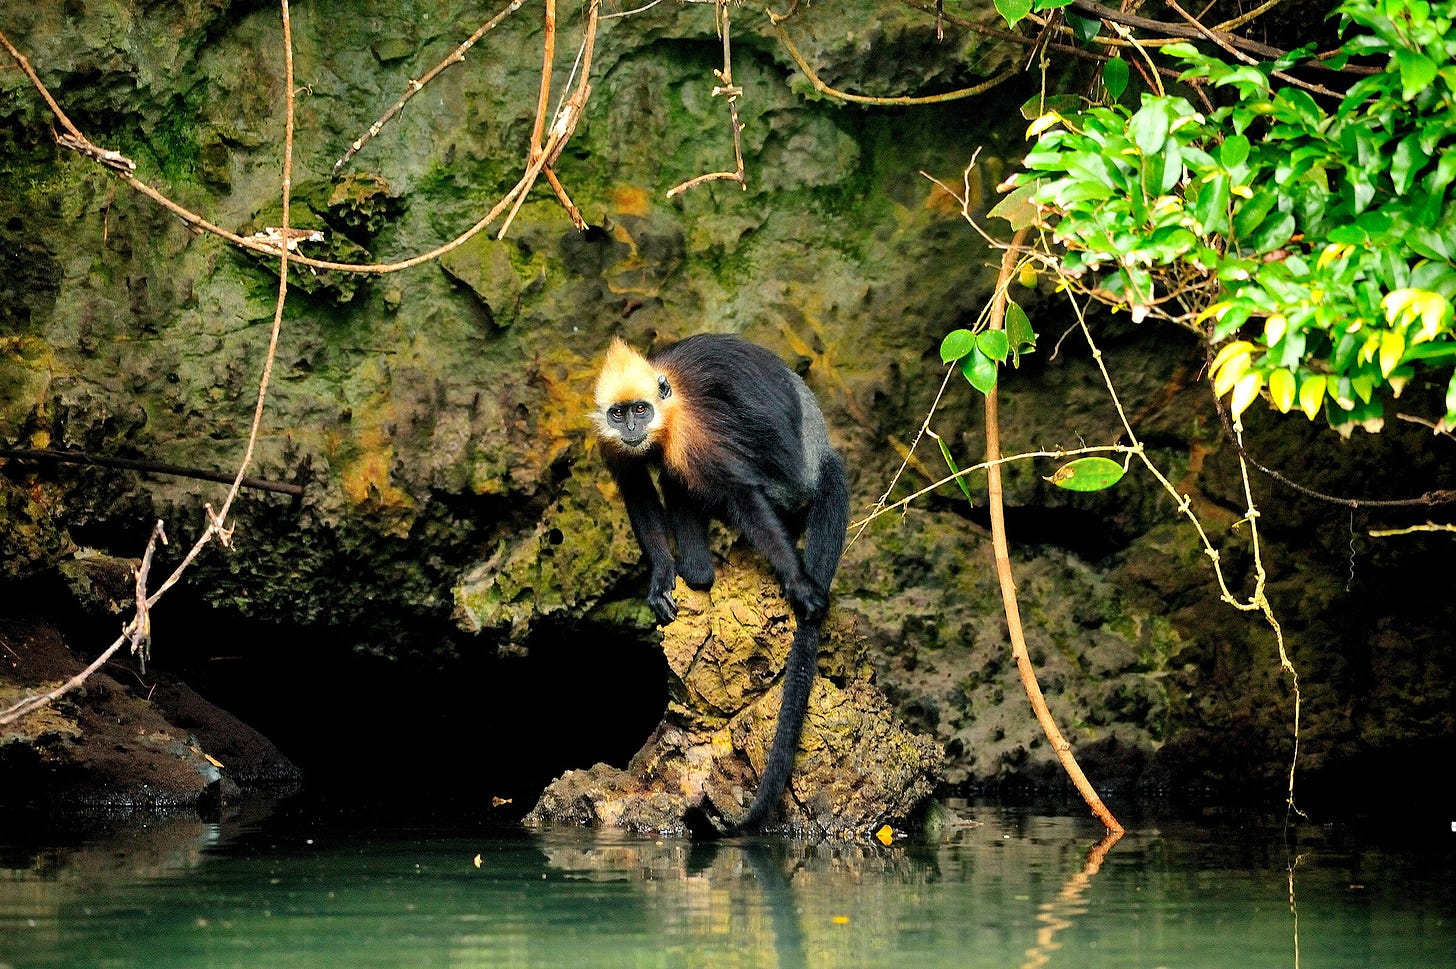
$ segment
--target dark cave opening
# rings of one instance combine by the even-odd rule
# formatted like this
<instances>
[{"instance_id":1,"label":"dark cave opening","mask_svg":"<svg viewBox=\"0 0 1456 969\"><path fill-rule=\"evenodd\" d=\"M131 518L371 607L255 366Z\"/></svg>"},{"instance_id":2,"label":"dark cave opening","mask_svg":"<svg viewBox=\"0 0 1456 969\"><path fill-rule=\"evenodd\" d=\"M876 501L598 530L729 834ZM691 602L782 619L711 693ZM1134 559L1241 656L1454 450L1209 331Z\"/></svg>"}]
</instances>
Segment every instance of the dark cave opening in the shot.
<instances>
[{"instance_id":1,"label":"dark cave opening","mask_svg":"<svg viewBox=\"0 0 1456 969\"><path fill-rule=\"evenodd\" d=\"M421 629L420 651L403 658L360 651L358 631L280 627L223 615L190 601L182 593L155 615L152 657L146 676L136 675L131 660L113 659L108 672L143 697L157 676L176 678L267 737L304 775L298 798L309 810L391 823L437 819L516 820L532 807L545 785L568 769L585 769L600 761L623 767L660 722L667 704L667 663L651 635L634 635L614 627L560 624L541 629L520 652L501 653L494 642L439 628ZM112 627L87 621L62 624L69 643L83 656L94 656L116 633Z\"/></svg>"},{"instance_id":2,"label":"dark cave opening","mask_svg":"<svg viewBox=\"0 0 1456 969\"><path fill-rule=\"evenodd\" d=\"M666 706L666 662L654 644L600 630L562 628L534 636L525 654L500 656L490 644L465 641L458 656L432 664L362 655L338 644L273 635L273 641L191 664L179 674L204 696L266 734L303 772L305 793L349 808L408 816L442 812L518 817L530 808L543 787L562 772L603 761L623 767L660 721Z\"/></svg>"}]
</instances>

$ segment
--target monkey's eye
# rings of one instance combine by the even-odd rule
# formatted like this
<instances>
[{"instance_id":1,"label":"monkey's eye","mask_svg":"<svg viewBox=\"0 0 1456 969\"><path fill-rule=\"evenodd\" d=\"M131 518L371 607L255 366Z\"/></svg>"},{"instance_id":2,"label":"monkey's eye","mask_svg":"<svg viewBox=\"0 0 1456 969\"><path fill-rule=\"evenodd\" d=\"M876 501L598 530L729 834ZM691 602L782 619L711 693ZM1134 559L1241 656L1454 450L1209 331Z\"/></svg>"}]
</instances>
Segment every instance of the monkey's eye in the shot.
<instances>
[{"instance_id":1,"label":"monkey's eye","mask_svg":"<svg viewBox=\"0 0 1456 969\"><path fill-rule=\"evenodd\" d=\"M646 414L648 410L648 405L644 402L637 402L632 405L632 410L635 415L641 416Z\"/></svg>"},{"instance_id":2,"label":"monkey's eye","mask_svg":"<svg viewBox=\"0 0 1456 969\"><path fill-rule=\"evenodd\" d=\"M614 421L621 421L625 415L625 409L620 405L616 405L609 408L607 412L609 418Z\"/></svg>"}]
</instances>

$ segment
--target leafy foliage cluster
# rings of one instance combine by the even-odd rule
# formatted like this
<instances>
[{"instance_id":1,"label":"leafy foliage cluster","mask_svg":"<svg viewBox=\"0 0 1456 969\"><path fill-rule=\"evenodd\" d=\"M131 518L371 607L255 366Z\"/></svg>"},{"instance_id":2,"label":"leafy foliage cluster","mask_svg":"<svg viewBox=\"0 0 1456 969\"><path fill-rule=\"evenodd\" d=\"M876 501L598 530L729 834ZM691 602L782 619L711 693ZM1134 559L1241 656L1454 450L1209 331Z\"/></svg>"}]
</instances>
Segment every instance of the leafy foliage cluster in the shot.
<instances>
[{"instance_id":1,"label":"leafy foliage cluster","mask_svg":"<svg viewBox=\"0 0 1456 969\"><path fill-rule=\"evenodd\" d=\"M1312 419L1322 413L1334 427L1380 429L1386 396L1397 395L1418 370L1455 362L1456 217L1456 34L1450 5L1416 0L1348 0L1338 9L1345 41L1330 65L1369 64L1373 70L1335 98L1274 82L1307 52L1264 65L1232 65L1182 42L1161 51L1185 65L1183 80L1210 86L1229 100L1205 114L1183 95L1144 94L1135 108L1119 103L1129 72L1115 59L1103 74L1109 103L1044 113L1028 133L1036 139L1018 179L1018 194L1036 204L1039 224L1057 245L1060 270L1099 298L1140 318L1158 315L1200 329L1218 348L1211 371L1218 395L1228 394L1235 418L1263 393L1281 413L1298 408ZM1437 428L1456 428L1456 381L1452 377Z\"/></svg>"}]
</instances>

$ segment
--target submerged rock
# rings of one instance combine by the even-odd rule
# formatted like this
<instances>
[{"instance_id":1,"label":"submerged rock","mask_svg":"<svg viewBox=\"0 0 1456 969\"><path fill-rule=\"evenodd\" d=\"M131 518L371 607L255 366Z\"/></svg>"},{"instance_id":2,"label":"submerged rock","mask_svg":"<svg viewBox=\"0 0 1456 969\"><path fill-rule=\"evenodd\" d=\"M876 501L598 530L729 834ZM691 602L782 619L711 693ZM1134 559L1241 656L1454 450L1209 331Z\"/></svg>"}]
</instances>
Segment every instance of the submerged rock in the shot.
<instances>
[{"instance_id":1,"label":"submerged rock","mask_svg":"<svg viewBox=\"0 0 1456 969\"><path fill-rule=\"evenodd\" d=\"M604 764L567 772L550 784L526 819L528 823L561 822L609 826L661 833L683 833L699 823L721 828L741 818L751 801L775 731L781 691L778 680L792 637L791 613L774 580L747 551L735 550L708 594L677 586L678 619L665 628L662 646L670 668L669 703L663 721L624 770ZM914 818L941 775L944 755L938 743L905 727L871 679L871 669L852 623L830 614L790 785L768 827L796 834L847 835Z\"/></svg>"}]
</instances>

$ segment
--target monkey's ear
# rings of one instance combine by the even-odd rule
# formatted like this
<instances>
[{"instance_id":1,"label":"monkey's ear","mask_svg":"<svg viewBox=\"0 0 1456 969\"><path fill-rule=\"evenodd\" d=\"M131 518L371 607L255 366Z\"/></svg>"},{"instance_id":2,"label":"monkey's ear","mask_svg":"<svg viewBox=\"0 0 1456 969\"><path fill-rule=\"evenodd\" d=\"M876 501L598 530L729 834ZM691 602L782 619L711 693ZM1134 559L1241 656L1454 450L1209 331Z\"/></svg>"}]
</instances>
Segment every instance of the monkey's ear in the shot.
<instances>
[{"instance_id":1,"label":"monkey's ear","mask_svg":"<svg viewBox=\"0 0 1456 969\"><path fill-rule=\"evenodd\" d=\"M658 393L659 399L664 400L672 396L673 391L665 375L659 374L657 377Z\"/></svg>"}]
</instances>

